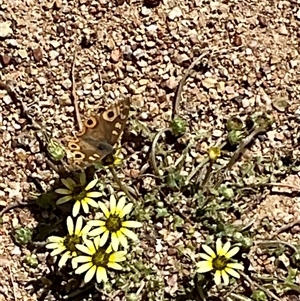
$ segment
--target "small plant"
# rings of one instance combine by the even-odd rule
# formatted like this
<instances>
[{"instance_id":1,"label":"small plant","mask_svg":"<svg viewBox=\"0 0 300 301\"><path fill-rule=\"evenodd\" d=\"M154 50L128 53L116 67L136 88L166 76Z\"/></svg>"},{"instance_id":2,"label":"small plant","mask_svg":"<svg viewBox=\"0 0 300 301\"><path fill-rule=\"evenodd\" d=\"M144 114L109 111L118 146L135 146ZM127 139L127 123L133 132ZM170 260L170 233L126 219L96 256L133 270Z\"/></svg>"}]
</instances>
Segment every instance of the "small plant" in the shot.
<instances>
[{"instance_id":1,"label":"small plant","mask_svg":"<svg viewBox=\"0 0 300 301\"><path fill-rule=\"evenodd\" d=\"M15 230L13 236L16 243L20 245L26 245L32 240L32 236L33 234L32 230L26 227L21 227L16 229Z\"/></svg>"}]
</instances>

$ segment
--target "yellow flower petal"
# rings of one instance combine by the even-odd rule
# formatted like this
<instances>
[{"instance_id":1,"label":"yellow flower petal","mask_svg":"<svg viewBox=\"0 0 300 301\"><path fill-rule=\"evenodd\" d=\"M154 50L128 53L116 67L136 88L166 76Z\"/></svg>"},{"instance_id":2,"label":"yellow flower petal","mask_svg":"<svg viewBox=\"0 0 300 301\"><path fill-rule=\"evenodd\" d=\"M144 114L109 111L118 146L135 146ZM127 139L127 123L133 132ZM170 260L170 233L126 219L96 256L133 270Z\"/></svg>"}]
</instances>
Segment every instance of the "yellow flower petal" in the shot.
<instances>
[{"instance_id":1,"label":"yellow flower petal","mask_svg":"<svg viewBox=\"0 0 300 301\"><path fill-rule=\"evenodd\" d=\"M220 285L221 283L221 271L218 270L215 272L214 279L216 285Z\"/></svg>"},{"instance_id":2,"label":"yellow flower petal","mask_svg":"<svg viewBox=\"0 0 300 301\"><path fill-rule=\"evenodd\" d=\"M133 204L131 203L128 204L127 203L121 211L120 210L119 217L122 218L126 215L130 213L132 210Z\"/></svg>"},{"instance_id":3,"label":"yellow flower petal","mask_svg":"<svg viewBox=\"0 0 300 301\"><path fill-rule=\"evenodd\" d=\"M92 236L96 236L100 235L106 231L107 231L107 230L106 226L104 226L96 228L88 233L90 234L88 235Z\"/></svg>"},{"instance_id":4,"label":"yellow flower petal","mask_svg":"<svg viewBox=\"0 0 300 301\"><path fill-rule=\"evenodd\" d=\"M215 252L208 246L204 244L202 246L203 250L213 258L217 257L216 256Z\"/></svg>"},{"instance_id":5,"label":"yellow flower petal","mask_svg":"<svg viewBox=\"0 0 300 301\"><path fill-rule=\"evenodd\" d=\"M229 285L229 277L225 270L222 270L221 273L221 275L223 279L224 283L226 286Z\"/></svg>"},{"instance_id":6,"label":"yellow flower petal","mask_svg":"<svg viewBox=\"0 0 300 301\"><path fill-rule=\"evenodd\" d=\"M125 258L126 252L122 251L117 251L119 252L115 252L111 254L110 254L109 258L109 262L121 262L126 260L126 256Z\"/></svg>"},{"instance_id":7,"label":"yellow flower petal","mask_svg":"<svg viewBox=\"0 0 300 301\"><path fill-rule=\"evenodd\" d=\"M89 212L89 207L87 201L86 203L86 198L84 198L81 202L82 207L85 214L88 214Z\"/></svg>"},{"instance_id":8,"label":"yellow flower petal","mask_svg":"<svg viewBox=\"0 0 300 301\"><path fill-rule=\"evenodd\" d=\"M121 265L117 263L113 262L109 262L108 264L107 262L107 266L110 268L117 270L122 270L123 269Z\"/></svg>"},{"instance_id":9,"label":"yellow flower petal","mask_svg":"<svg viewBox=\"0 0 300 301\"><path fill-rule=\"evenodd\" d=\"M126 228L121 228L120 231L125 235L134 241L138 240L138 236L132 231Z\"/></svg>"},{"instance_id":10,"label":"yellow flower petal","mask_svg":"<svg viewBox=\"0 0 300 301\"><path fill-rule=\"evenodd\" d=\"M216 254L219 255L220 255L220 253L222 249L222 242L220 238L218 238L216 242Z\"/></svg>"},{"instance_id":11,"label":"yellow flower petal","mask_svg":"<svg viewBox=\"0 0 300 301\"><path fill-rule=\"evenodd\" d=\"M105 225L106 223L105 221L97 220L91 220L87 222L88 225L96 227L100 227Z\"/></svg>"},{"instance_id":12,"label":"yellow flower petal","mask_svg":"<svg viewBox=\"0 0 300 301\"><path fill-rule=\"evenodd\" d=\"M75 271L76 274L81 274L85 272L93 266L92 262L87 262L89 263L86 263L78 267Z\"/></svg>"},{"instance_id":13,"label":"yellow flower petal","mask_svg":"<svg viewBox=\"0 0 300 301\"><path fill-rule=\"evenodd\" d=\"M93 192L87 192L86 195L87 197L92 198L98 198L102 196L102 193L100 192L95 191Z\"/></svg>"},{"instance_id":14,"label":"yellow flower petal","mask_svg":"<svg viewBox=\"0 0 300 301\"><path fill-rule=\"evenodd\" d=\"M48 243L45 247L48 249L56 249L64 245L57 243Z\"/></svg>"},{"instance_id":15,"label":"yellow flower petal","mask_svg":"<svg viewBox=\"0 0 300 301\"><path fill-rule=\"evenodd\" d=\"M81 205L80 201L76 201L74 205L73 206L72 213L73 217L76 217L79 213L80 209L80 205Z\"/></svg>"},{"instance_id":16,"label":"yellow flower petal","mask_svg":"<svg viewBox=\"0 0 300 301\"><path fill-rule=\"evenodd\" d=\"M82 230L78 233L78 236L86 236L89 232L91 228L91 226L87 224L87 225L84 226Z\"/></svg>"},{"instance_id":17,"label":"yellow flower petal","mask_svg":"<svg viewBox=\"0 0 300 301\"><path fill-rule=\"evenodd\" d=\"M69 201L72 200L73 197L71 195L67 195L67 196L62 197L57 200L56 204L59 205L60 205Z\"/></svg>"},{"instance_id":18,"label":"yellow flower petal","mask_svg":"<svg viewBox=\"0 0 300 301\"><path fill-rule=\"evenodd\" d=\"M137 228L141 227L144 225L140 222L136 221L126 221L122 222L122 227Z\"/></svg>"},{"instance_id":19,"label":"yellow flower petal","mask_svg":"<svg viewBox=\"0 0 300 301\"><path fill-rule=\"evenodd\" d=\"M60 259L58 263L58 265L60 268L64 266L65 265L67 261L71 256L70 252L68 251L69 252L65 252Z\"/></svg>"},{"instance_id":20,"label":"yellow flower petal","mask_svg":"<svg viewBox=\"0 0 300 301\"><path fill-rule=\"evenodd\" d=\"M106 230L101 237L100 242L100 247L102 247L107 241L108 240L109 232L110 231Z\"/></svg>"},{"instance_id":21,"label":"yellow flower petal","mask_svg":"<svg viewBox=\"0 0 300 301\"><path fill-rule=\"evenodd\" d=\"M64 239L63 237L55 236L51 236L47 238L47 241L51 242L55 243L53 242L59 243L63 243Z\"/></svg>"},{"instance_id":22,"label":"yellow flower petal","mask_svg":"<svg viewBox=\"0 0 300 301\"><path fill-rule=\"evenodd\" d=\"M80 215L77 219L75 227L74 234L78 236L80 233L82 229L83 223L83 217L81 216ZM72 235L71 233L70 235Z\"/></svg>"},{"instance_id":23,"label":"yellow flower petal","mask_svg":"<svg viewBox=\"0 0 300 301\"><path fill-rule=\"evenodd\" d=\"M115 213L116 209L116 199L114 195L112 194L111 193L110 200L110 213L113 214Z\"/></svg>"},{"instance_id":24,"label":"yellow flower petal","mask_svg":"<svg viewBox=\"0 0 300 301\"><path fill-rule=\"evenodd\" d=\"M76 182L72 179L70 178L66 178L68 179L61 179L62 183L70 190L73 191L74 187L76 186Z\"/></svg>"},{"instance_id":25,"label":"yellow flower petal","mask_svg":"<svg viewBox=\"0 0 300 301\"><path fill-rule=\"evenodd\" d=\"M105 253L109 254L112 253L113 249L112 251L111 243L106 250Z\"/></svg>"},{"instance_id":26,"label":"yellow flower petal","mask_svg":"<svg viewBox=\"0 0 300 301\"><path fill-rule=\"evenodd\" d=\"M90 262L92 261L92 257L91 256L82 255L75 257L74 261L75 259L77 263L83 263Z\"/></svg>"},{"instance_id":27,"label":"yellow flower petal","mask_svg":"<svg viewBox=\"0 0 300 301\"><path fill-rule=\"evenodd\" d=\"M56 188L55 193L64 195L68 195L72 194L72 191L67 189L61 188L58 189L57 190Z\"/></svg>"},{"instance_id":28,"label":"yellow flower petal","mask_svg":"<svg viewBox=\"0 0 300 301\"><path fill-rule=\"evenodd\" d=\"M240 278L240 274L238 272L231 268L226 267L225 270L225 272L236 278Z\"/></svg>"},{"instance_id":29,"label":"yellow flower petal","mask_svg":"<svg viewBox=\"0 0 300 301\"><path fill-rule=\"evenodd\" d=\"M219 251L219 254L217 250L217 253L218 255L222 256L224 255L230 250L231 244L228 240L224 245L223 248L222 247Z\"/></svg>"},{"instance_id":30,"label":"yellow flower petal","mask_svg":"<svg viewBox=\"0 0 300 301\"><path fill-rule=\"evenodd\" d=\"M108 278L107 277L106 269L100 266L97 267L96 275L96 279L98 283L102 282L100 281L107 282Z\"/></svg>"},{"instance_id":31,"label":"yellow flower petal","mask_svg":"<svg viewBox=\"0 0 300 301\"><path fill-rule=\"evenodd\" d=\"M243 270L244 268L244 266L242 264L238 263L227 263L227 267L233 269Z\"/></svg>"},{"instance_id":32,"label":"yellow flower petal","mask_svg":"<svg viewBox=\"0 0 300 301\"><path fill-rule=\"evenodd\" d=\"M78 264L75 259L74 257L71 261L72 268L73 270L77 269L78 265Z\"/></svg>"},{"instance_id":33,"label":"yellow flower petal","mask_svg":"<svg viewBox=\"0 0 300 301\"><path fill-rule=\"evenodd\" d=\"M85 202L89 205L93 207L98 208L98 203L94 200L88 197L86 197L82 200Z\"/></svg>"},{"instance_id":34,"label":"yellow flower petal","mask_svg":"<svg viewBox=\"0 0 300 301\"><path fill-rule=\"evenodd\" d=\"M94 254L96 251L96 249L93 241L91 240L86 240L85 243L89 250L90 250L90 254Z\"/></svg>"},{"instance_id":35,"label":"yellow flower petal","mask_svg":"<svg viewBox=\"0 0 300 301\"><path fill-rule=\"evenodd\" d=\"M199 253L199 257L207 261L211 261L214 259L212 257L207 254L203 253Z\"/></svg>"},{"instance_id":36,"label":"yellow flower petal","mask_svg":"<svg viewBox=\"0 0 300 301\"><path fill-rule=\"evenodd\" d=\"M85 283L88 283L94 276L97 268L94 264L87 272L85 275L84 280Z\"/></svg>"},{"instance_id":37,"label":"yellow flower petal","mask_svg":"<svg viewBox=\"0 0 300 301\"><path fill-rule=\"evenodd\" d=\"M66 249L65 245L64 247L61 247L53 250L50 254L52 257L57 256L59 254L60 254L66 250Z\"/></svg>"},{"instance_id":38,"label":"yellow flower petal","mask_svg":"<svg viewBox=\"0 0 300 301\"><path fill-rule=\"evenodd\" d=\"M116 250L117 252L119 244L119 240L115 232L114 231L111 235L111 242L112 248L115 252Z\"/></svg>"},{"instance_id":39,"label":"yellow flower petal","mask_svg":"<svg viewBox=\"0 0 300 301\"><path fill-rule=\"evenodd\" d=\"M122 212L124 208L126 201L126 197L124 196L122 196L119 200L117 205L116 208L115 214L120 215Z\"/></svg>"},{"instance_id":40,"label":"yellow flower petal","mask_svg":"<svg viewBox=\"0 0 300 301\"><path fill-rule=\"evenodd\" d=\"M206 261L201 261L197 263L196 262L197 272L200 273L205 273L209 271L213 270L212 262Z\"/></svg>"},{"instance_id":41,"label":"yellow flower petal","mask_svg":"<svg viewBox=\"0 0 300 301\"><path fill-rule=\"evenodd\" d=\"M91 189L97 184L98 180L99 179L95 179L93 180L85 187L85 191L87 191Z\"/></svg>"},{"instance_id":42,"label":"yellow flower petal","mask_svg":"<svg viewBox=\"0 0 300 301\"><path fill-rule=\"evenodd\" d=\"M109 218L110 214L110 212L104 203L100 202L98 202L98 205L100 209L101 209L104 214L106 218Z\"/></svg>"},{"instance_id":43,"label":"yellow flower petal","mask_svg":"<svg viewBox=\"0 0 300 301\"><path fill-rule=\"evenodd\" d=\"M96 250L94 244L91 240L86 239L85 242L86 245L78 244L76 246L77 249L84 253L89 254L87 255L92 255L94 254Z\"/></svg>"},{"instance_id":44,"label":"yellow flower petal","mask_svg":"<svg viewBox=\"0 0 300 301\"><path fill-rule=\"evenodd\" d=\"M74 224L72 219L69 215L67 218L67 227L69 235L73 235L74 231Z\"/></svg>"},{"instance_id":45,"label":"yellow flower petal","mask_svg":"<svg viewBox=\"0 0 300 301\"><path fill-rule=\"evenodd\" d=\"M120 231L119 231L115 234L117 234L117 237L122 246L126 249L128 248L128 241L125 235Z\"/></svg>"},{"instance_id":46,"label":"yellow flower petal","mask_svg":"<svg viewBox=\"0 0 300 301\"><path fill-rule=\"evenodd\" d=\"M231 258L239 252L240 248L239 247L235 247L233 248L229 251L224 254L224 255L227 259Z\"/></svg>"},{"instance_id":47,"label":"yellow flower petal","mask_svg":"<svg viewBox=\"0 0 300 301\"><path fill-rule=\"evenodd\" d=\"M100 236L96 236L93 240L94 246L97 248L95 249L99 249L100 245Z\"/></svg>"}]
</instances>

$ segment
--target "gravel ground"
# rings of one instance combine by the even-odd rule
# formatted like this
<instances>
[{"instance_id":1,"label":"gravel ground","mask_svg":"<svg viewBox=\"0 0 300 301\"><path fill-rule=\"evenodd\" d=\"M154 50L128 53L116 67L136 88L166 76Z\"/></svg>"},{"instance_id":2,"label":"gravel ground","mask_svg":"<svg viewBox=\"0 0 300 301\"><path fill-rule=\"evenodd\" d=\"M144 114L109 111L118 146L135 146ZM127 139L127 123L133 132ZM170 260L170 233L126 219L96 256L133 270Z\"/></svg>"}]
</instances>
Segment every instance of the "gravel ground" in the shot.
<instances>
[{"instance_id":1,"label":"gravel ground","mask_svg":"<svg viewBox=\"0 0 300 301\"><path fill-rule=\"evenodd\" d=\"M184 86L178 112L188 125L188 131L181 139L181 143L194 142L183 175L190 174L195 162L204 156L209 146L225 141L227 116L239 115L242 119L255 112L266 112L272 115L274 123L265 135L261 135L244 155L248 158L261 154L277 160L284 157L299 158L300 84L300 7L300 0L280 1L242 1L168 0L128 1L84 0L76 1L0 0L0 81L10 85L29 110L33 119L52 132L53 137L59 140L74 132L76 125L72 100L72 81L70 75L75 54L75 80L80 112L84 116L125 96L130 96L132 103L128 127L124 134L126 163L121 173L131 180L125 180L145 195L150 193L155 184L154 177L145 177L143 185L138 179L139 170L148 162L148 154L154 134L160 129L168 127L172 114L172 101L181 78L193 61L203 54L200 65L192 71ZM28 129L29 122L22 113L20 106L7 93L5 89L0 90L0 208L16 202L27 202L37 194L51 190L59 176L47 163L35 131ZM185 256L179 256L179 252L193 243L197 252L207 233L199 224L185 220L183 229L196 228L193 234L174 229L172 216L160 219L149 209L150 220L141 235L141 243L136 248L139 259L154 271L159 288L151 287L149 277L132 281L132 293L138 291L139 300L153 300L148 296L151 289L159 300L181 300L186 280L193 272L187 257L192 256L190 249L185 250ZM31 269L22 262L32 250L17 246L11 238L12 231L19 226L35 228L38 224L34 210L26 206L13 209L3 214L0 232L0 300L60 300L50 292L45 295L41 289L50 286L47 276L49 268L46 264L47 253L37 252L39 266ZM284 225L299 219L300 209L298 193L300 189L299 173L278 175L276 185L270 185L267 193L257 194L257 199L241 200L235 205L244 209L239 218L227 211L227 219L235 225L251 225L251 238L262 241L268 237L264 225L268 224L268 231L274 232ZM273 273L276 269L275 257L260 252L257 247L252 249L251 266L258 271ZM278 235L281 240L298 243L300 238L299 224ZM121 291L108 295L100 294L93 300L125 300ZM177 196L183 203L177 203L179 210L186 215L191 204L179 192ZM168 162L175 162L180 156L180 151L167 156ZM45 210L39 213L43 218L51 220L51 212ZM289 266L289 259L283 254L279 259L285 267ZM300 286L300 275L294 282Z\"/></svg>"}]
</instances>

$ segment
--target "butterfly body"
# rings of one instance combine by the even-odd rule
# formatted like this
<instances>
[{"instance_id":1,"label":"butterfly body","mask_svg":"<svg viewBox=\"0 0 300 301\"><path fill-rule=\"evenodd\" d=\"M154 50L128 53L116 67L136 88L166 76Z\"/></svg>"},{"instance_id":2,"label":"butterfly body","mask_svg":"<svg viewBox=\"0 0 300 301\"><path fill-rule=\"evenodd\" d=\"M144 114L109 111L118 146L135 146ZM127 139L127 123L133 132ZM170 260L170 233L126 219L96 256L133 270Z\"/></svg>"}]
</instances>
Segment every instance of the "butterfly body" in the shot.
<instances>
[{"instance_id":1,"label":"butterfly body","mask_svg":"<svg viewBox=\"0 0 300 301\"><path fill-rule=\"evenodd\" d=\"M107 110L102 112L98 115L92 116L85 120L83 129L76 136L69 139L68 144L68 149L70 153L69 163L72 165L76 165L83 168L95 163L101 162L102 159L113 152L113 146L118 140L125 127L129 112L130 106L130 102L128 98L127 100L117 103Z\"/></svg>"}]
</instances>

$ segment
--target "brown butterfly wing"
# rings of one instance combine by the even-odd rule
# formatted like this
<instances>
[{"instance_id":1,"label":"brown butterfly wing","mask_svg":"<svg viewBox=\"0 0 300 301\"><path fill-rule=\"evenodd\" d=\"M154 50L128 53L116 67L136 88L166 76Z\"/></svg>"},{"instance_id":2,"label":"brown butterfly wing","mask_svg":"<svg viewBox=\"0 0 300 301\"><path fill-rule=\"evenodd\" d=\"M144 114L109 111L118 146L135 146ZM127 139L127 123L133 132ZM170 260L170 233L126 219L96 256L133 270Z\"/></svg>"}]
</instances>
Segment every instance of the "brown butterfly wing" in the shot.
<instances>
[{"instance_id":1,"label":"brown butterfly wing","mask_svg":"<svg viewBox=\"0 0 300 301\"><path fill-rule=\"evenodd\" d=\"M100 115L89 118L85 123L86 128L86 132L80 137L84 140L87 138L97 141L105 142L113 146L118 140L125 127L128 116L129 115L130 103L129 99L115 104L107 110L100 113Z\"/></svg>"},{"instance_id":2,"label":"brown butterfly wing","mask_svg":"<svg viewBox=\"0 0 300 301\"><path fill-rule=\"evenodd\" d=\"M72 154L71 163L72 165L76 165L83 167L100 161L113 151L113 146L117 141L124 129L129 113L130 103L129 99L119 103L104 111L97 116L92 116L85 121L83 130L77 134L77 137L70 140L68 144L68 147Z\"/></svg>"}]
</instances>

